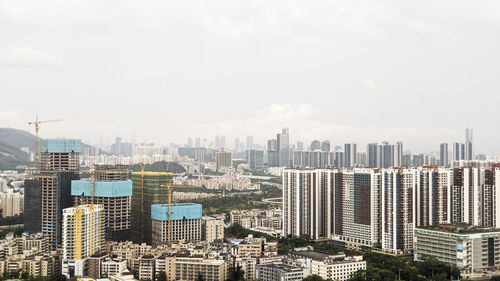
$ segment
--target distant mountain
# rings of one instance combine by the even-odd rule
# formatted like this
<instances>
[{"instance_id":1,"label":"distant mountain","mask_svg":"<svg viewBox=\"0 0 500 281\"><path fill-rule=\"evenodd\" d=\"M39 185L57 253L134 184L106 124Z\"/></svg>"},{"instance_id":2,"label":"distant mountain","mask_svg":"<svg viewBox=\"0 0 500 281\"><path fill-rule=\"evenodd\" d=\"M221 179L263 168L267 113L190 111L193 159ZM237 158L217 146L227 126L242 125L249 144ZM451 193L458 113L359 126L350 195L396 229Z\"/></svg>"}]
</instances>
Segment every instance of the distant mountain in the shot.
<instances>
[{"instance_id":1,"label":"distant mountain","mask_svg":"<svg viewBox=\"0 0 500 281\"><path fill-rule=\"evenodd\" d=\"M15 169L19 165L30 165L29 157L28 153L25 152L20 149L22 147L29 147L33 152L35 149L35 136L28 132L21 130L10 128L0 128L0 170L6 170Z\"/></svg>"}]
</instances>

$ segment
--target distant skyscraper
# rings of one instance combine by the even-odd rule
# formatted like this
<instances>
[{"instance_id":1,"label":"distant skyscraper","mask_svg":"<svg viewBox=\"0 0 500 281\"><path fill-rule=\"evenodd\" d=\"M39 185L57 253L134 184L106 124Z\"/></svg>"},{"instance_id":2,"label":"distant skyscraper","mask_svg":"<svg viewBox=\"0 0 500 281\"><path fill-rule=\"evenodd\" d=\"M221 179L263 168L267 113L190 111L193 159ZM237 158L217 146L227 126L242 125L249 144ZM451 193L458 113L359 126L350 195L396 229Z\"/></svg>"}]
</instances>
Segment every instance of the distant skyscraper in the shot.
<instances>
[{"instance_id":1,"label":"distant skyscraper","mask_svg":"<svg viewBox=\"0 0 500 281\"><path fill-rule=\"evenodd\" d=\"M468 142L473 143L473 129L468 128L467 130L466 128L466 132L465 141Z\"/></svg>"},{"instance_id":2,"label":"distant skyscraper","mask_svg":"<svg viewBox=\"0 0 500 281\"><path fill-rule=\"evenodd\" d=\"M248 159L249 169L253 171L260 171L264 170L264 151L262 150L250 149L248 152Z\"/></svg>"},{"instance_id":3,"label":"distant skyscraper","mask_svg":"<svg viewBox=\"0 0 500 281\"><path fill-rule=\"evenodd\" d=\"M329 152L331 148L330 147L330 142L327 140L326 140L322 142L321 145L321 151Z\"/></svg>"},{"instance_id":4,"label":"distant skyscraper","mask_svg":"<svg viewBox=\"0 0 500 281\"><path fill-rule=\"evenodd\" d=\"M197 148L201 147L201 140L198 136L196 139L195 137L195 147Z\"/></svg>"},{"instance_id":5,"label":"distant skyscraper","mask_svg":"<svg viewBox=\"0 0 500 281\"><path fill-rule=\"evenodd\" d=\"M220 136L220 144L221 148L225 149L226 147L226 140L225 136Z\"/></svg>"},{"instance_id":6,"label":"distant skyscraper","mask_svg":"<svg viewBox=\"0 0 500 281\"><path fill-rule=\"evenodd\" d=\"M449 166L448 149L448 144L446 143L441 143L440 146L440 161L439 165L443 167L447 167Z\"/></svg>"},{"instance_id":7,"label":"distant skyscraper","mask_svg":"<svg viewBox=\"0 0 500 281\"><path fill-rule=\"evenodd\" d=\"M465 139L465 145L464 156L465 160L472 160L474 159L473 142L473 130L469 128L467 130L466 128Z\"/></svg>"},{"instance_id":8,"label":"distant skyscraper","mask_svg":"<svg viewBox=\"0 0 500 281\"><path fill-rule=\"evenodd\" d=\"M465 145L462 143L454 142L453 145L453 151L452 160L455 161L463 160L465 159L464 155L465 157Z\"/></svg>"},{"instance_id":9,"label":"distant skyscraper","mask_svg":"<svg viewBox=\"0 0 500 281\"><path fill-rule=\"evenodd\" d=\"M215 138L214 145L216 149L220 149L221 147L220 141L220 137L217 135Z\"/></svg>"},{"instance_id":10,"label":"distant skyscraper","mask_svg":"<svg viewBox=\"0 0 500 281\"><path fill-rule=\"evenodd\" d=\"M377 157L378 153L378 144L376 143L369 143L367 146L368 167L377 167L378 161Z\"/></svg>"},{"instance_id":11,"label":"distant skyscraper","mask_svg":"<svg viewBox=\"0 0 500 281\"><path fill-rule=\"evenodd\" d=\"M229 168L227 167L232 167L233 163L232 157L232 153L230 152L221 151L216 153L216 168L218 172L220 168L224 167Z\"/></svg>"},{"instance_id":12,"label":"distant skyscraper","mask_svg":"<svg viewBox=\"0 0 500 281\"><path fill-rule=\"evenodd\" d=\"M403 142L399 141L394 145L393 152L394 157L393 158L393 166L396 167L402 166L403 147Z\"/></svg>"},{"instance_id":13,"label":"distant skyscraper","mask_svg":"<svg viewBox=\"0 0 500 281\"><path fill-rule=\"evenodd\" d=\"M276 139L270 139L272 140L268 140L268 166L271 167L278 167L279 165L279 156L277 147L277 143Z\"/></svg>"},{"instance_id":14,"label":"distant skyscraper","mask_svg":"<svg viewBox=\"0 0 500 281\"><path fill-rule=\"evenodd\" d=\"M282 167L289 167L290 165L290 158L289 137L289 129L287 128L283 128L281 134L277 134L277 146L279 158L279 166Z\"/></svg>"},{"instance_id":15,"label":"distant skyscraper","mask_svg":"<svg viewBox=\"0 0 500 281\"><path fill-rule=\"evenodd\" d=\"M246 139L246 147L251 149L252 147L253 149L254 143L254 137L252 136L247 136Z\"/></svg>"},{"instance_id":16,"label":"distant skyscraper","mask_svg":"<svg viewBox=\"0 0 500 281\"><path fill-rule=\"evenodd\" d=\"M315 140L311 142L310 149L311 151L318 150L321 148L321 142L317 140Z\"/></svg>"},{"instance_id":17,"label":"distant skyscraper","mask_svg":"<svg viewBox=\"0 0 500 281\"><path fill-rule=\"evenodd\" d=\"M192 146L193 148L193 139L190 137L188 137L188 140L187 147L191 148Z\"/></svg>"},{"instance_id":18,"label":"distant skyscraper","mask_svg":"<svg viewBox=\"0 0 500 281\"><path fill-rule=\"evenodd\" d=\"M357 144L353 143L348 143L344 145L344 166L347 167L352 167L356 164L357 148Z\"/></svg>"},{"instance_id":19,"label":"distant skyscraper","mask_svg":"<svg viewBox=\"0 0 500 281\"><path fill-rule=\"evenodd\" d=\"M300 141L298 141L297 144L297 150L302 151L304 150L304 143Z\"/></svg>"},{"instance_id":20,"label":"distant skyscraper","mask_svg":"<svg viewBox=\"0 0 500 281\"><path fill-rule=\"evenodd\" d=\"M236 153L240 152L240 142L239 138L235 138L234 147L234 152Z\"/></svg>"}]
</instances>

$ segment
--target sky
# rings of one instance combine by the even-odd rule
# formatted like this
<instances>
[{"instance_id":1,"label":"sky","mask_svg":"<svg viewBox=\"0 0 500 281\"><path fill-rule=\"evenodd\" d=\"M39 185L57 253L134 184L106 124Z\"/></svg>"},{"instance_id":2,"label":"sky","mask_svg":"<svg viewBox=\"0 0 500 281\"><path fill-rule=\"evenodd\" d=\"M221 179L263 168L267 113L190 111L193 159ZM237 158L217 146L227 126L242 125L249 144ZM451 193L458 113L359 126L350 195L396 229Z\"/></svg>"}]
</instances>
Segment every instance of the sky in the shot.
<instances>
[{"instance_id":1,"label":"sky","mask_svg":"<svg viewBox=\"0 0 500 281\"><path fill-rule=\"evenodd\" d=\"M402 141L414 153L438 151L440 142L464 141L465 128L474 128L475 152L500 155L500 133L497 123L500 100L500 1L390 1L202 0L171 1L87 0L0 0L0 126L35 131L27 123L38 114L41 120L61 118L65 121L41 125L40 136L45 137L81 138L90 144L110 144L117 135L129 141L184 144L189 136L213 139L215 135L225 135L228 143L238 136L243 141L247 135L255 136L255 142L263 144L284 127L290 128L291 141L329 140L333 145L356 141L362 148L367 142Z\"/></svg>"}]
</instances>

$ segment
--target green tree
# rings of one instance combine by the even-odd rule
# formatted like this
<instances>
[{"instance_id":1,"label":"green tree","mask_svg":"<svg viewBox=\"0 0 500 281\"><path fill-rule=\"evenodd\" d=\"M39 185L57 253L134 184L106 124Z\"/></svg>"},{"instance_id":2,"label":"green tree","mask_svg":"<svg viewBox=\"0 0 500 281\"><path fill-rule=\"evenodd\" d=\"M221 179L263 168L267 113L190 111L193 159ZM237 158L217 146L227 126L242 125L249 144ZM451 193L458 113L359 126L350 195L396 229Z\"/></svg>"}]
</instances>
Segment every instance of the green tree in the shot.
<instances>
[{"instance_id":1,"label":"green tree","mask_svg":"<svg viewBox=\"0 0 500 281\"><path fill-rule=\"evenodd\" d=\"M167 281L167 277L165 271L160 271L158 275L156 277L156 281Z\"/></svg>"},{"instance_id":2,"label":"green tree","mask_svg":"<svg viewBox=\"0 0 500 281\"><path fill-rule=\"evenodd\" d=\"M241 267L242 266L235 266L237 267L233 267L230 269L228 281L244 281L244 272Z\"/></svg>"}]
</instances>

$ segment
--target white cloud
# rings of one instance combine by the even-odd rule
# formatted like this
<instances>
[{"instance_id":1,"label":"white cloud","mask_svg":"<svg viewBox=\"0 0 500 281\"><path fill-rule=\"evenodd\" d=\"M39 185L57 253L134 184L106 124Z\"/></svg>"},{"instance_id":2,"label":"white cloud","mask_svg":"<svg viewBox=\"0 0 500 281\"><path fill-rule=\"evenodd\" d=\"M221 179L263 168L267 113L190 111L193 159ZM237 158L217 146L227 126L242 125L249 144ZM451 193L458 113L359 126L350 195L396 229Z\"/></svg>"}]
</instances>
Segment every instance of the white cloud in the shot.
<instances>
[{"instance_id":1,"label":"white cloud","mask_svg":"<svg viewBox=\"0 0 500 281\"><path fill-rule=\"evenodd\" d=\"M58 68L62 66L62 61L57 57L44 51L25 46L23 47L19 47L13 48L7 52L4 56L1 57L0 62L2 65L12 67L42 68Z\"/></svg>"}]
</instances>

